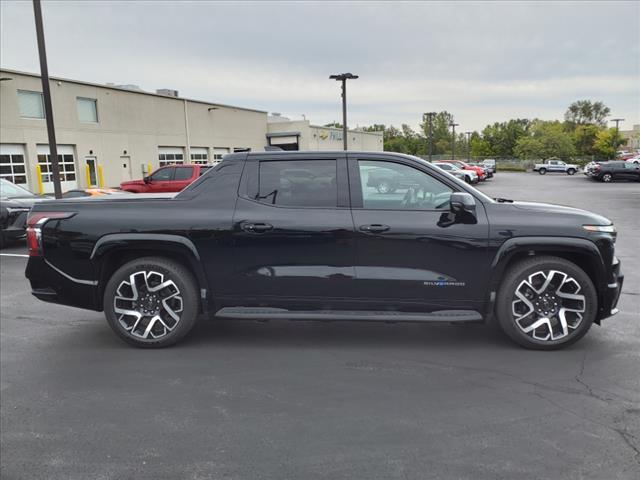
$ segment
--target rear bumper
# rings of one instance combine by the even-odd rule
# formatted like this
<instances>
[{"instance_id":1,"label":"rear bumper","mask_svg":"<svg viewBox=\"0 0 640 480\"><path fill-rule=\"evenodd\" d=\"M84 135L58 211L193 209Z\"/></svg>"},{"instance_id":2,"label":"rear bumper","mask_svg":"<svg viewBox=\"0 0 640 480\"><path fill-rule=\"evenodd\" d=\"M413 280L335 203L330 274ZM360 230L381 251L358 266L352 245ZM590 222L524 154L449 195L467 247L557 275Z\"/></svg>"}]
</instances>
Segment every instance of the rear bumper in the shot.
<instances>
[{"instance_id":1,"label":"rear bumper","mask_svg":"<svg viewBox=\"0 0 640 480\"><path fill-rule=\"evenodd\" d=\"M81 308L100 311L99 290L97 286L90 281L77 279L50 265L41 257L29 257L25 271L25 275L30 282L33 295L42 301Z\"/></svg>"},{"instance_id":2,"label":"rear bumper","mask_svg":"<svg viewBox=\"0 0 640 480\"><path fill-rule=\"evenodd\" d=\"M602 320L618 313L618 309L617 307L623 284L624 278L619 260L615 259L612 269L612 275L611 282L607 285L603 292L597 320Z\"/></svg>"}]
</instances>

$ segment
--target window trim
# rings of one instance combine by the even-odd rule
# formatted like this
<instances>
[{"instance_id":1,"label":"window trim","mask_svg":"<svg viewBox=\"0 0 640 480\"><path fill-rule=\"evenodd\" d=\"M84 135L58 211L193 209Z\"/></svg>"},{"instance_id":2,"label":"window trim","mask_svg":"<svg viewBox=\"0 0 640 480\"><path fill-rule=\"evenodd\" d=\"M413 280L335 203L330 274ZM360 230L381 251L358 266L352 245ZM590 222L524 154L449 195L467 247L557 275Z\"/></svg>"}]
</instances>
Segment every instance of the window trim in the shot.
<instances>
[{"instance_id":1,"label":"window trim","mask_svg":"<svg viewBox=\"0 0 640 480\"><path fill-rule=\"evenodd\" d=\"M46 111L43 92L37 91L27 90L21 89L17 89L18 105L18 109L20 118L30 120L42 120L46 119ZM20 93L39 94L42 107L42 112L43 116L41 117L24 116L21 111L20 104Z\"/></svg>"},{"instance_id":2,"label":"window trim","mask_svg":"<svg viewBox=\"0 0 640 480\"><path fill-rule=\"evenodd\" d=\"M287 155L286 157L275 155L253 156L246 159L238 191L238 196L244 199L265 207L295 210L304 210L308 209L321 210L344 210L350 208L348 178L346 159L346 154L339 152L333 155L321 154L310 156L311 155L297 156ZM271 204L258 201L254 198L259 192L259 168L261 162L276 161L310 161L312 160L332 160L336 162L336 178L337 196L336 200L337 206L330 207L324 206L295 206Z\"/></svg>"},{"instance_id":3,"label":"window trim","mask_svg":"<svg viewBox=\"0 0 640 480\"><path fill-rule=\"evenodd\" d=\"M457 186L439 175L438 172L431 172L410 161L399 157L377 157L374 155L348 155L348 161L349 181L351 196L351 208L355 210L378 211L401 212L444 212L449 210L443 209L402 209L380 208L364 208L364 199L358 162L361 161L374 161L395 163L415 169L429 176L442 183L451 189L452 193L461 191Z\"/></svg>"},{"instance_id":4,"label":"window trim","mask_svg":"<svg viewBox=\"0 0 640 480\"><path fill-rule=\"evenodd\" d=\"M98 101L96 98L84 97L80 96L76 96L76 112L78 116L78 121L82 124L91 124L96 125L100 123L100 118L97 105ZM95 115L96 121L83 121L80 117L78 107L79 105L78 100L85 100L92 101L95 106Z\"/></svg>"}]
</instances>

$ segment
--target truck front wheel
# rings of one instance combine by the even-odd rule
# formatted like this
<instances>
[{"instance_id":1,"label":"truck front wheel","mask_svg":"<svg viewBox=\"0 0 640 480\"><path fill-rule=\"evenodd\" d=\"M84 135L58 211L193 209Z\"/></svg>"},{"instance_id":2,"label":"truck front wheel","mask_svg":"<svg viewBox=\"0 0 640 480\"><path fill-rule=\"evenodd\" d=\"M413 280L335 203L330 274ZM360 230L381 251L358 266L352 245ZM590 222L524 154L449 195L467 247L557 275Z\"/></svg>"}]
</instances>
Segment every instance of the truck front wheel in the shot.
<instances>
[{"instance_id":1,"label":"truck front wheel","mask_svg":"<svg viewBox=\"0 0 640 480\"><path fill-rule=\"evenodd\" d=\"M541 175L545 175L547 171L546 168L540 168L538 171L539 174Z\"/></svg>"},{"instance_id":2,"label":"truck front wheel","mask_svg":"<svg viewBox=\"0 0 640 480\"><path fill-rule=\"evenodd\" d=\"M121 267L110 277L104 292L104 310L108 323L118 336L128 343L140 348L158 348L173 345L184 337L192 328L196 322L198 310L198 299L196 282L191 272L178 262L163 257L145 257L128 262Z\"/></svg>"},{"instance_id":3,"label":"truck front wheel","mask_svg":"<svg viewBox=\"0 0 640 480\"><path fill-rule=\"evenodd\" d=\"M496 312L500 326L506 335L525 348L544 350L558 349L574 343L585 335L595 320L597 308L597 294L592 282L588 275L575 264L562 258L549 256L535 256L514 264L507 272L497 295Z\"/></svg>"}]
</instances>

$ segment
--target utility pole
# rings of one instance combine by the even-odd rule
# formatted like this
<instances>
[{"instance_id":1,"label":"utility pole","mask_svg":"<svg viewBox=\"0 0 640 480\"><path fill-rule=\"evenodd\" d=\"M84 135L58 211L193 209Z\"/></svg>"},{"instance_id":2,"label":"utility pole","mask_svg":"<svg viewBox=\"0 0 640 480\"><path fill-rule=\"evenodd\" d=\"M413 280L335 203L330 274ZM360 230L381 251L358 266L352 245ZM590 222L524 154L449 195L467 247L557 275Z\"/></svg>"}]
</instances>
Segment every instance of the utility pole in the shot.
<instances>
[{"instance_id":1,"label":"utility pole","mask_svg":"<svg viewBox=\"0 0 640 480\"><path fill-rule=\"evenodd\" d=\"M471 161L470 150L470 139L472 132L468 131L466 132L464 132L467 137L467 161L469 162Z\"/></svg>"},{"instance_id":2,"label":"utility pole","mask_svg":"<svg viewBox=\"0 0 640 480\"><path fill-rule=\"evenodd\" d=\"M51 171L54 188L54 194L57 199L62 198L62 194L60 180L60 171L59 167L52 106L47 60L40 0L33 0L34 13L36 28L41 74L41 78L43 93L50 154Z\"/></svg>"},{"instance_id":3,"label":"utility pole","mask_svg":"<svg viewBox=\"0 0 640 480\"><path fill-rule=\"evenodd\" d=\"M436 112L429 112L423 114L423 119L426 115L428 123L428 148L429 162L433 161L432 160L433 148L433 120L436 115Z\"/></svg>"},{"instance_id":4,"label":"utility pole","mask_svg":"<svg viewBox=\"0 0 640 480\"><path fill-rule=\"evenodd\" d=\"M614 159L618 147L617 142L619 131L619 123L623 121L625 121L625 119L621 118L615 118L610 121L615 122L616 126L615 127L615 135L612 141L614 150Z\"/></svg>"},{"instance_id":5,"label":"utility pole","mask_svg":"<svg viewBox=\"0 0 640 480\"><path fill-rule=\"evenodd\" d=\"M347 140L347 99L346 84L346 80L351 79L356 79L360 77L351 73L343 73L341 74L330 75L329 79L333 79L342 82L342 98L343 120L343 147L345 151L348 149Z\"/></svg>"},{"instance_id":6,"label":"utility pole","mask_svg":"<svg viewBox=\"0 0 640 480\"><path fill-rule=\"evenodd\" d=\"M453 136L452 145L452 160L455 160L455 144L456 140L455 127L458 126L459 126L459 124L452 122L448 125L452 127Z\"/></svg>"}]
</instances>

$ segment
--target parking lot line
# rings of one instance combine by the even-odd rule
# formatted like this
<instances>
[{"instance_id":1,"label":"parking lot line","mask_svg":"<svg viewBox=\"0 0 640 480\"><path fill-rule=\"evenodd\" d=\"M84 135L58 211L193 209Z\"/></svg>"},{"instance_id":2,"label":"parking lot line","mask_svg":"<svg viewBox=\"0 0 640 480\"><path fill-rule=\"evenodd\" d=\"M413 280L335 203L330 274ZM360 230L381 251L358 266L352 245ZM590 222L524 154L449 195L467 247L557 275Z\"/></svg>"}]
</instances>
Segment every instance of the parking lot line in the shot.
<instances>
[{"instance_id":1,"label":"parking lot line","mask_svg":"<svg viewBox=\"0 0 640 480\"><path fill-rule=\"evenodd\" d=\"M25 254L21 254L5 253L0 253L0 256L18 257L23 257L28 258L29 255Z\"/></svg>"}]
</instances>

